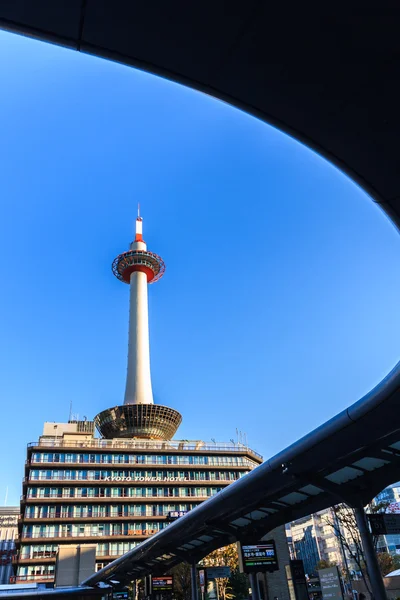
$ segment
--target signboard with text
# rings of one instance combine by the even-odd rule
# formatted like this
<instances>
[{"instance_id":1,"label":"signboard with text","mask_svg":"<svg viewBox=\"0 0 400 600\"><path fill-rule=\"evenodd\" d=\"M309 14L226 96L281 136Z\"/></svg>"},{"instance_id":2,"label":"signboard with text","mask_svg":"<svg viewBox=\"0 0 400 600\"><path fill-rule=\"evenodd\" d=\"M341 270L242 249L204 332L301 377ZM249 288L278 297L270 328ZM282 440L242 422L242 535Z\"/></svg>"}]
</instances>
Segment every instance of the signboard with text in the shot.
<instances>
[{"instance_id":1,"label":"signboard with text","mask_svg":"<svg viewBox=\"0 0 400 600\"><path fill-rule=\"evenodd\" d=\"M318 570L323 600L343 600L343 596L341 584L338 570L337 566L329 568L323 569Z\"/></svg>"},{"instance_id":2,"label":"signboard with text","mask_svg":"<svg viewBox=\"0 0 400 600\"><path fill-rule=\"evenodd\" d=\"M203 569L198 570L200 589L202 594L204 594L205 588L205 570Z\"/></svg>"},{"instance_id":3,"label":"signboard with text","mask_svg":"<svg viewBox=\"0 0 400 600\"><path fill-rule=\"evenodd\" d=\"M248 545L240 544L241 569L245 573L249 573L273 571L279 569L275 544L273 540L262 542L256 544Z\"/></svg>"},{"instance_id":4,"label":"signboard with text","mask_svg":"<svg viewBox=\"0 0 400 600\"><path fill-rule=\"evenodd\" d=\"M176 511L172 511L168 512L168 516L167 514L168 519L173 520L177 519L180 517L184 516L189 511L182 511L178 510Z\"/></svg>"},{"instance_id":5,"label":"signboard with text","mask_svg":"<svg viewBox=\"0 0 400 600\"><path fill-rule=\"evenodd\" d=\"M371 531L373 535L396 535L400 534L400 514L371 514L367 515L371 527Z\"/></svg>"},{"instance_id":6,"label":"signboard with text","mask_svg":"<svg viewBox=\"0 0 400 600\"><path fill-rule=\"evenodd\" d=\"M219 579L222 578L229 578L230 576L230 568L225 566L218 566L216 567L208 567L206 568L206 572L207 580Z\"/></svg>"},{"instance_id":7,"label":"signboard with text","mask_svg":"<svg viewBox=\"0 0 400 600\"><path fill-rule=\"evenodd\" d=\"M162 577L152 577L152 583L153 593L162 592L172 592L173 590L173 576L166 576Z\"/></svg>"}]
</instances>

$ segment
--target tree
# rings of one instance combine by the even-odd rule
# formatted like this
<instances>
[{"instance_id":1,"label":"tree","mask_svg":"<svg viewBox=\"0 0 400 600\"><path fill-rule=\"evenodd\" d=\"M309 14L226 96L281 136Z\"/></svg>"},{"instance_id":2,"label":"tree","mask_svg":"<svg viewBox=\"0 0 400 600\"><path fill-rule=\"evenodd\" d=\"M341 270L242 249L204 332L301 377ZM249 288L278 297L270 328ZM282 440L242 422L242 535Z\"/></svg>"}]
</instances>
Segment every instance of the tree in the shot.
<instances>
[{"instance_id":1,"label":"tree","mask_svg":"<svg viewBox=\"0 0 400 600\"><path fill-rule=\"evenodd\" d=\"M177 600L191 600L191 568L188 563L182 562L171 569L169 573L174 576L174 595Z\"/></svg>"},{"instance_id":2,"label":"tree","mask_svg":"<svg viewBox=\"0 0 400 600\"><path fill-rule=\"evenodd\" d=\"M230 600L234 598L242 599L248 597L248 588L249 586L247 576L239 572L237 545L232 543L231 545L217 549L203 559L203 563L205 567L218 566L228 566L231 570L231 577L218 579L216 581L219 596L224 600Z\"/></svg>"},{"instance_id":3,"label":"tree","mask_svg":"<svg viewBox=\"0 0 400 600\"><path fill-rule=\"evenodd\" d=\"M239 568L238 567L232 571L230 579L232 592L233 597L239 600L243 600L249 598L249 581L247 575L239 572Z\"/></svg>"},{"instance_id":4,"label":"tree","mask_svg":"<svg viewBox=\"0 0 400 600\"><path fill-rule=\"evenodd\" d=\"M357 523L354 509L344 504L333 506L329 517L327 514L324 519L327 524L331 526L343 549L357 566L362 575L367 591L371 596L371 590L370 583L365 561L363 549Z\"/></svg>"},{"instance_id":5,"label":"tree","mask_svg":"<svg viewBox=\"0 0 400 600\"><path fill-rule=\"evenodd\" d=\"M368 571L357 523L354 509L344 504L340 504L332 507L332 518L325 517L325 521L332 527L344 550L356 564L361 573L368 592L371 593L371 590ZM385 500L384 501L372 502L367 506L366 511L371 514L383 513L387 512L390 502ZM375 552L377 548L379 536L373 536ZM387 566L388 561L386 559L386 566L384 566L384 560L382 557L382 562L381 573ZM378 553L378 561L380 560Z\"/></svg>"},{"instance_id":6,"label":"tree","mask_svg":"<svg viewBox=\"0 0 400 600\"><path fill-rule=\"evenodd\" d=\"M394 561L393 557L387 552L378 552L377 557L380 569L382 576L384 576L391 572L391 571L395 570Z\"/></svg>"},{"instance_id":7,"label":"tree","mask_svg":"<svg viewBox=\"0 0 400 600\"><path fill-rule=\"evenodd\" d=\"M336 563L333 563L329 561L321 559L317 564L316 567L317 570L333 567L336 566Z\"/></svg>"}]
</instances>

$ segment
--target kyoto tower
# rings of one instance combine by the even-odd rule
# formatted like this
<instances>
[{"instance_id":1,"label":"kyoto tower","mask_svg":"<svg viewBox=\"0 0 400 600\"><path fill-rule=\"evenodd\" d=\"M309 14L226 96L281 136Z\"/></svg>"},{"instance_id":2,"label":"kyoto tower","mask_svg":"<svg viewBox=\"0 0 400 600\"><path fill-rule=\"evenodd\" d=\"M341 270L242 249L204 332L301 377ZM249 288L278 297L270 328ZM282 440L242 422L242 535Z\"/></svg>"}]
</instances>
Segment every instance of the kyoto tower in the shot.
<instances>
[{"instance_id":1,"label":"kyoto tower","mask_svg":"<svg viewBox=\"0 0 400 600\"><path fill-rule=\"evenodd\" d=\"M147 246L142 237L142 217L137 216L135 238L129 250L116 257L112 264L112 271L120 281L130 286L129 338L128 349L128 360L124 404L100 412L94 419L97 428L104 438L136 438L162 440L170 440L180 425L182 418L179 412L169 407L154 404L151 379L148 313L148 284L154 283L162 277L165 271L165 265L161 257L147 250Z\"/></svg>"}]
</instances>

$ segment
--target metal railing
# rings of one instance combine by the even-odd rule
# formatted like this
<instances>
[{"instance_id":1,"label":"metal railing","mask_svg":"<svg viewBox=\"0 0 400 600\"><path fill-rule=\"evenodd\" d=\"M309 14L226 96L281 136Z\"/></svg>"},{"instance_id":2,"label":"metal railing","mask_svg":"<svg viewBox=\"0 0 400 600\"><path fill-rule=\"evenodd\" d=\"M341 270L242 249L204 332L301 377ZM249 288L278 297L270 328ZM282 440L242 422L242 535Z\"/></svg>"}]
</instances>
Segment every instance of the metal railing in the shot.
<instances>
[{"instance_id":1,"label":"metal railing","mask_svg":"<svg viewBox=\"0 0 400 600\"><path fill-rule=\"evenodd\" d=\"M63 531L55 532L25 532L21 534L21 539L46 539L50 538L54 539L63 538L96 537L103 537L148 536L158 532L160 529L127 530L118 532L110 532L88 529L82 532Z\"/></svg>"},{"instance_id":2,"label":"metal railing","mask_svg":"<svg viewBox=\"0 0 400 600\"><path fill-rule=\"evenodd\" d=\"M97 475L84 477L79 476L75 477L60 474L51 476L49 477L45 475L31 475L23 478L23 484L32 481L56 481L81 482L93 482L97 481L105 483L109 483L113 482L118 483L135 484L150 484L152 483L156 485L165 484L172 485L170 484L190 483L194 483L199 485L203 484L216 485L219 483L230 483L237 480L233 478L217 479L202 479L180 477L166 481L167 477L159 478L147 476L143 478L138 478L135 476L127 476L132 478L128 481L127 479L120 481L116 479L107 479L104 477L116 477L118 474L112 474L108 476L101 476Z\"/></svg>"},{"instance_id":3,"label":"metal railing","mask_svg":"<svg viewBox=\"0 0 400 600\"><path fill-rule=\"evenodd\" d=\"M229 457L215 456L212 462L202 462L194 463L186 458L179 456L173 456L174 460L170 461L165 460L157 462L146 456L140 458L133 455L129 456L127 455L124 459L116 458L112 460L96 460L96 457L101 458L102 455L93 455L93 458L88 456L86 460L82 459L72 460L71 459L65 460L58 459L48 460L36 460L32 457L31 461L25 463L30 466L35 465L60 465L61 468L74 468L88 465L101 468L109 466L113 466L128 467L132 465L140 468L145 466L157 469L174 468L178 466L186 466L192 469L229 468L247 468L255 465L253 460L242 457L235 458ZM109 457L112 455L105 455Z\"/></svg>"},{"instance_id":4,"label":"metal railing","mask_svg":"<svg viewBox=\"0 0 400 600\"><path fill-rule=\"evenodd\" d=\"M143 500L156 499L160 501L173 500L184 502L196 500L203 500L212 497L211 495L203 494L199 494L187 496L171 495L132 495L124 494L117 496L106 495L102 494L94 495L87 495L81 493L70 496L64 496L61 494L53 494L42 496L43 495L34 496L29 493L25 499L36 501L60 499L67 501L77 499L86 499L91 501L98 500L106 500L112 502L122 500L126 500L139 501Z\"/></svg>"},{"instance_id":5,"label":"metal railing","mask_svg":"<svg viewBox=\"0 0 400 600\"><path fill-rule=\"evenodd\" d=\"M57 554L56 550L52 551L35 551L31 553L21 553L17 558L16 563L20 560L45 559L55 558Z\"/></svg>"},{"instance_id":6,"label":"metal railing","mask_svg":"<svg viewBox=\"0 0 400 600\"><path fill-rule=\"evenodd\" d=\"M16 558L15 562L26 560L32 561L30 560L56 559L57 551L51 552L36 552L23 554L19 557ZM102 557L107 556L115 558L120 556L127 550L118 551L111 548L106 550L100 550L96 548L96 557ZM139 541L133 543L132 547L134 547L140 543ZM124 541L120 543L125 543Z\"/></svg>"},{"instance_id":7,"label":"metal railing","mask_svg":"<svg viewBox=\"0 0 400 600\"><path fill-rule=\"evenodd\" d=\"M158 511L154 514L149 515L141 514L127 514L117 513L95 514L83 510L81 514L73 514L56 512L55 514L44 515L42 516L35 514L30 515L29 513L25 513L24 520L31 519L46 519L50 520L57 519L81 519L81 518L94 520L95 519L118 519L122 518L141 519L163 518L168 516L169 511L162 512Z\"/></svg>"},{"instance_id":8,"label":"metal railing","mask_svg":"<svg viewBox=\"0 0 400 600\"><path fill-rule=\"evenodd\" d=\"M262 460L262 456L250 448L246 445L240 443L220 442L213 443L209 442L183 440L185 441L165 441L143 440L129 440L117 439L110 440L96 439L80 441L68 441L61 439L42 439L37 442L30 442L27 447L69 448L119 449L130 450L184 451L197 452L225 452L230 453L247 452Z\"/></svg>"},{"instance_id":9,"label":"metal railing","mask_svg":"<svg viewBox=\"0 0 400 600\"><path fill-rule=\"evenodd\" d=\"M10 583L21 583L31 581L53 581L55 576L55 572L50 574L41 574L23 575L19 575L15 577L10 577Z\"/></svg>"}]
</instances>

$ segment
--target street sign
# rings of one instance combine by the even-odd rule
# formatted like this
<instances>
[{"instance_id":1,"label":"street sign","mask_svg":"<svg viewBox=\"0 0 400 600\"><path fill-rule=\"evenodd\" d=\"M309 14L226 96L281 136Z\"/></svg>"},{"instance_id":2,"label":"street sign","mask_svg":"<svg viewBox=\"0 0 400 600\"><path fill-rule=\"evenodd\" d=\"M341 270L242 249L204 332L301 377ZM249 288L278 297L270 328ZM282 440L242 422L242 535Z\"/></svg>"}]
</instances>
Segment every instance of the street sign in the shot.
<instances>
[{"instance_id":1,"label":"street sign","mask_svg":"<svg viewBox=\"0 0 400 600\"><path fill-rule=\"evenodd\" d=\"M225 566L219 566L217 567L208 567L206 568L206 572L207 580L211 580L223 578L229 578L230 576L230 568Z\"/></svg>"},{"instance_id":2,"label":"street sign","mask_svg":"<svg viewBox=\"0 0 400 600\"><path fill-rule=\"evenodd\" d=\"M343 596L341 584L339 576L338 567L336 566L330 568L322 569L318 570L318 573L320 581L323 600L343 600Z\"/></svg>"},{"instance_id":3,"label":"street sign","mask_svg":"<svg viewBox=\"0 0 400 600\"><path fill-rule=\"evenodd\" d=\"M189 511L169 511L167 515L168 519L173 520L175 520L185 515Z\"/></svg>"},{"instance_id":4,"label":"street sign","mask_svg":"<svg viewBox=\"0 0 400 600\"><path fill-rule=\"evenodd\" d=\"M153 592L158 593L156 592L167 591L173 591L173 576L165 576L163 577L152 577L152 582Z\"/></svg>"},{"instance_id":5,"label":"street sign","mask_svg":"<svg viewBox=\"0 0 400 600\"><path fill-rule=\"evenodd\" d=\"M396 535L400 534L400 514L369 514L368 519L371 527L372 535Z\"/></svg>"},{"instance_id":6,"label":"street sign","mask_svg":"<svg viewBox=\"0 0 400 600\"><path fill-rule=\"evenodd\" d=\"M273 540L268 541L261 541L256 544L250 545L239 544L240 551L239 556L239 564L241 572L248 573L273 571L279 569L275 545Z\"/></svg>"}]
</instances>

